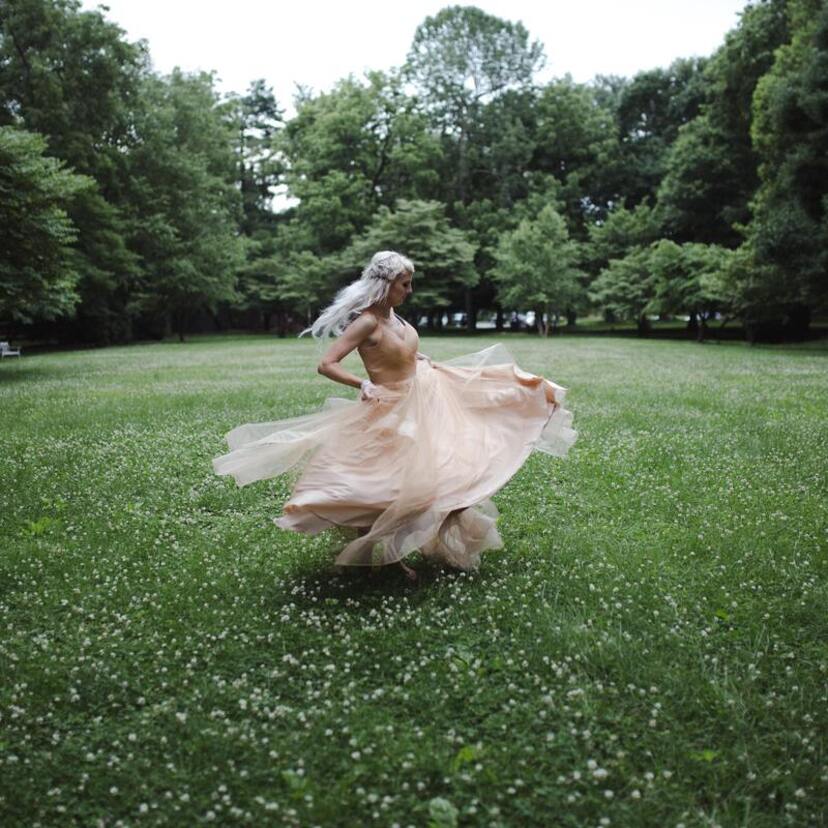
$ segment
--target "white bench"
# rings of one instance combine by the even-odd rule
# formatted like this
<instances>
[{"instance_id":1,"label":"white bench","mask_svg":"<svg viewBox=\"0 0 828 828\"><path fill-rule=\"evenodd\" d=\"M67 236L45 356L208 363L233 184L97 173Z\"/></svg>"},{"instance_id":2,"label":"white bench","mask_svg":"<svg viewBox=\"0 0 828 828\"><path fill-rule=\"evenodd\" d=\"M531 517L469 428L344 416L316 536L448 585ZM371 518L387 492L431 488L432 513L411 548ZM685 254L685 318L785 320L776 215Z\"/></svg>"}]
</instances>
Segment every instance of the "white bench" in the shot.
<instances>
[{"instance_id":1,"label":"white bench","mask_svg":"<svg viewBox=\"0 0 828 828\"><path fill-rule=\"evenodd\" d=\"M0 344L0 358L4 358L7 356L16 356L20 357L21 353L20 349L13 349L10 347L10 343L6 341L2 341Z\"/></svg>"}]
</instances>

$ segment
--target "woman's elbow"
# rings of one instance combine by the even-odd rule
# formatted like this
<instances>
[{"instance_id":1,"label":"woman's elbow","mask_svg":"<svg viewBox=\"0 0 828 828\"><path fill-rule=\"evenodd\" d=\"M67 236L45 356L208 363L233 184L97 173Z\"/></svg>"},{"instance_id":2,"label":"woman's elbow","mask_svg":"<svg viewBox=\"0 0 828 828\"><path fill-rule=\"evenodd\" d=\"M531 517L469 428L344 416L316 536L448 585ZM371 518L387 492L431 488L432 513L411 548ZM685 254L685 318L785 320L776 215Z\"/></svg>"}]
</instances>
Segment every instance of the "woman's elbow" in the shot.
<instances>
[{"instance_id":1,"label":"woman's elbow","mask_svg":"<svg viewBox=\"0 0 828 828\"><path fill-rule=\"evenodd\" d=\"M318 373L324 376L329 376L329 365L331 364L326 361L323 361L318 364L317 369Z\"/></svg>"}]
</instances>

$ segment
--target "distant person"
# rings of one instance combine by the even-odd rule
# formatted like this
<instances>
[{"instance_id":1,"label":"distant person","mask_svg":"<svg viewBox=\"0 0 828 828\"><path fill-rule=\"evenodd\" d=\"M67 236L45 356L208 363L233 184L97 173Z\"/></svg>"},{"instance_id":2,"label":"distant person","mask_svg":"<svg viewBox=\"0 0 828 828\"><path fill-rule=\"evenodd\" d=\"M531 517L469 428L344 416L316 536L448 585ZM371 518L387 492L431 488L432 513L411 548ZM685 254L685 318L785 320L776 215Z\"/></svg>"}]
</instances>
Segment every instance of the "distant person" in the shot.
<instances>
[{"instance_id":1,"label":"distant person","mask_svg":"<svg viewBox=\"0 0 828 828\"><path fill-rule=\"evenodd\" d=\"M374 566L399 564L412 581L417 575L402 559L418 549L425 558L464 570L477 569L482 550L503 548L496 524L498 511L490 499L517 472L534 448L563 458L576 439L571 414L562 405L567 390L545 378L522 371L502 344L439 363L418 351L418 332L393 312L413 291L414 264L394 251L376 252L359 279L341 290L307 331L320 340L331 334L338 336L320 362L317 371L335 381L360 389L359 400L330 397L317 412L273 422L241 425L225 435L231 451L212 460L215 473L232 475L239 486L279 475L302 462L302 473L275 523L283 529L314 534L331 527L349 527L358 533L337 556L336 563L343 566ZM340 361L356 348L370 379L362 379L343 368Z\"/></svg>"}]
</instances>

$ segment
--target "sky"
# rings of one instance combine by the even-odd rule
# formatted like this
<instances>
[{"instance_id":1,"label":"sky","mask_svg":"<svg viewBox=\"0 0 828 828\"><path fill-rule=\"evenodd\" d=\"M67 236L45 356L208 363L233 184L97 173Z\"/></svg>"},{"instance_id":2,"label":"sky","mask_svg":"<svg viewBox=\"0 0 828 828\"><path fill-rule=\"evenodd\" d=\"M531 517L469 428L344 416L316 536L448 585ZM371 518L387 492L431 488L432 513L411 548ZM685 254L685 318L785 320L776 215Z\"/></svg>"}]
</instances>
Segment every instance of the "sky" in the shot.
<instances>
[{"instance_id":1,"label":"sky","mask_svg":"<svg viewBox=\"0 0 828 828\"><path fill-rule=\"evenodd\" d=\"M216 70L219 91L244 93L252 79L265 78L289 118L294 112L292 102L298 83L317 92L329 90L336 81L352 72L358 79L366 69L386 69L403 64L418 24L452 2L409 0L404 3L375 0L278 2L259 0L107 0L105 16L126 30L128 40L147 39L155 70L168 74L176 65L187 71ZM569 73L576 82L587 82L599 73L630 77L641 70L668 66L676 57L709 56L723 41L725 33L737 25L745 0L481 0L473 5L500 18L524 24L531 38L542 41L547 65L536 77L540 83ZM90 10L102 5L99 1L83 0L82 8Z\"/></svg>"}]
</instances>

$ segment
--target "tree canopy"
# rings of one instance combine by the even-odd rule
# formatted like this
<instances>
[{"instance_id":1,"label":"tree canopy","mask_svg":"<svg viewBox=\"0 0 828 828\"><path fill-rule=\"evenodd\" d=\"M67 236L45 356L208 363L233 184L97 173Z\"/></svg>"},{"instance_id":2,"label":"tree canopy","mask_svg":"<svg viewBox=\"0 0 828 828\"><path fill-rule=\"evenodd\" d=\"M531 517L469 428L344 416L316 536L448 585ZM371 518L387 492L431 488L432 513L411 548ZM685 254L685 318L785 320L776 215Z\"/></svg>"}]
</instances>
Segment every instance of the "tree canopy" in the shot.
<instances>
[{"instance_id":1,"label":"tree canopy","mask_svg":"<svg viewBox=\"0 0 828 828\"><path fill-rule=\"evenodd\" d=\"M603 76L578 84L567 74L539 83L545 50L523 25L470 6L450 5L421 21L401 66L346 76L318 94L300 86L290 118L265 78L252 78L246 91L219 95L212 72L155 72L145 41L131 42L103 7L83 11L79 0L5 0L0 17L0 130L3 237L0 325L66 341L119 342L215 327L270 327L274 318L279 334L300 330L377 248L396 248L416 261L418 275L409 315L437 327L444 314L461 314L472 331L480 315L533 311L541 334L590 313L633 322L646 334L650 316L686 316L691 334L702 336L709 317L741 320L748 338L803 337L811 320L828 311L828 128L826 121L828 13L822 0L751 0L717 50L623 77Z\"/></svg>"}]
</instances>

